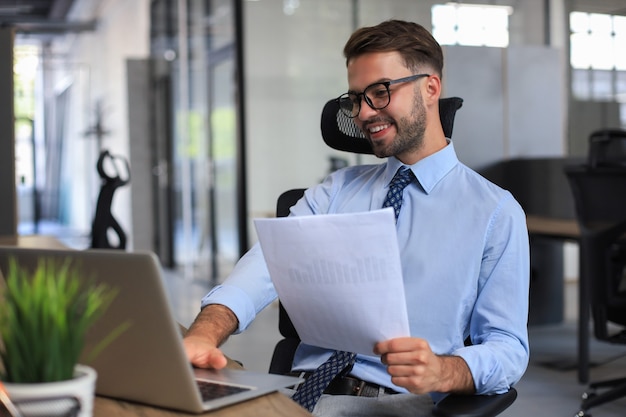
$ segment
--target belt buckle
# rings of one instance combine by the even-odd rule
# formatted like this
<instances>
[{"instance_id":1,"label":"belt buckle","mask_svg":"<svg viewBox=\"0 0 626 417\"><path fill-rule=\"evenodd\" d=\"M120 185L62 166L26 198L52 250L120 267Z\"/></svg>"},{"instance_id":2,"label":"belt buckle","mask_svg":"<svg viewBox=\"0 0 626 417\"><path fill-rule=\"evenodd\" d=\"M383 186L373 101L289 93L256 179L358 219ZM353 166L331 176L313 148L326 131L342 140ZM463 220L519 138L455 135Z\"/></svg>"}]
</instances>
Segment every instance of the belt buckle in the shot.
<instances>
[{"instance_id":1,"label":"belt buckle","mask_svg":"<svg viewBox=\"0 0 626 417\"><path fill-rule=\"evenodd\" d=\"M362 396L365 390L366 385L367 387L367 382L363 380L357 378L358 384L353 387L353 395L356 396Z\"/></svg>"}]
</instances>

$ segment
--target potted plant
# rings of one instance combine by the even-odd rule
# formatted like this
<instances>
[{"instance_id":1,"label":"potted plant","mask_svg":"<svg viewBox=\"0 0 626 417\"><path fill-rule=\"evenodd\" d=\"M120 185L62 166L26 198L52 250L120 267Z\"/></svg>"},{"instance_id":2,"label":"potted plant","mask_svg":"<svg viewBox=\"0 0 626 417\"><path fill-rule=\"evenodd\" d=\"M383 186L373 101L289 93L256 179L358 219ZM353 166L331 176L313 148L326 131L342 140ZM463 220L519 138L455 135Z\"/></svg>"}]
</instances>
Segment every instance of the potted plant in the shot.
<instances>
[{"instance_id":1,"label":"potted plant","mask_svg":"<svg viewBox=\"0 0 626 417\"><path fill-rule=\"evenodd\" d=\"M79 265L73 265L69 259L62 263L49 259L40 259L34 272L21 267L15 259L10 259L4 287L0 288L0 356L1 361L0 376L9 396L25 416L75 415L82 417L92 416L96 375L93 369L78 363L82 353L86 334L91 325L99 318L114 298L116 291L101 284L95 285L81 275ZM102 348L102 344L90 353L95 354ZM64 409L57 412L53 413L53 407ZM72 409L81 410L73 414Z\"/></svg>"}]
</instances>

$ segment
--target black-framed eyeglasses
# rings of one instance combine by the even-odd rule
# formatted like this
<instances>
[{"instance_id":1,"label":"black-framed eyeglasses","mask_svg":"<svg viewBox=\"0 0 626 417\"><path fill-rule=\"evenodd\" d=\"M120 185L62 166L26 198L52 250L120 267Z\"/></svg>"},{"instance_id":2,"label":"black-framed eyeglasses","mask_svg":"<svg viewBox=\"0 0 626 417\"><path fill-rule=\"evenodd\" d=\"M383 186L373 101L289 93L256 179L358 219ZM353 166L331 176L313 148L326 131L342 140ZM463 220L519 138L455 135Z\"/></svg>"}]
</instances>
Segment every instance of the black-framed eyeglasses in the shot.
<instances>
[{"instance_id":1,"label":"black-framed eyeglasses","mask_svg":"<svg viewBox=\"0 0 626 417\"><path fill-rule=\"evenodd\" d=\"M379 110L383 109L389 105L391 99L390 92L390 85L413 81L420 78L430 76L430 74L416 74L404 78L371 84L361 93L349 92L343 94L337 98L341 110L348 118L355 118L360 113L362 98L373 110Z\"/></svg>"}]
</instances>

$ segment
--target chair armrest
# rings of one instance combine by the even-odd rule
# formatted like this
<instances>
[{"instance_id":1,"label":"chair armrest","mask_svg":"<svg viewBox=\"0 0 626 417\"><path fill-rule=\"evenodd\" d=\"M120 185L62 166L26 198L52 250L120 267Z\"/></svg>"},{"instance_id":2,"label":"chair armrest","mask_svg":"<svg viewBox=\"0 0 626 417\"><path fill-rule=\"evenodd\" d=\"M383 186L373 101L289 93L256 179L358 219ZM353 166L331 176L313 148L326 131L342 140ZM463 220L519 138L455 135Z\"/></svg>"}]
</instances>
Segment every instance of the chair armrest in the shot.
<instances>
[{"instance_id":1,"label":"chair armrest","mask_svg":"<svg viewBox=\"0 0 626 417\"><path fill-rule=\"evenodd\" d=\"M517 392L513 387L507 392L502 394L488 395L465 395L451 394L446 397L435 405L433 409L433 416L438 417L495 417L509 407L515 400L517 396Z\"/></svg>"},{"instance_id":2,"label":"chair armrest","mask_svg":"<svg viewBox=\"0 0 626 417\"><path fill-rule=\"evenodd\" d=\"M294 338L288 337L279 341L275 347L269 369L269 373L283 375L289 373L291 370L295 352L301 340Z\"/></svg>"}]
</instances>

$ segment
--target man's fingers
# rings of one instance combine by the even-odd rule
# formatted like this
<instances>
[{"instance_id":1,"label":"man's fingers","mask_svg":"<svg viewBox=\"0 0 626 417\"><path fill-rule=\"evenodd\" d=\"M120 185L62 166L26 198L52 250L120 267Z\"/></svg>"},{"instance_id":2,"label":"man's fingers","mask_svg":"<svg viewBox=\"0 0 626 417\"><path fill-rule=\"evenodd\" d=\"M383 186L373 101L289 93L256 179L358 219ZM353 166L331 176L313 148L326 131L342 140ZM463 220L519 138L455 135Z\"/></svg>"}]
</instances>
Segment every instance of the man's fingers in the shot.
<instances>
[{"instance_id":1,"label":"man's fingers","mask_svg":"<svg viewBox=\"0 0 626 417\"><path fill-rule=\"evenodd\" d=\"M391 352L408 352L418 350L426 349L430 349L428 343L424 339L408 337L401 338L397 338L384 341L377 343L374 347L374 353L380 355L385 354Z\"/></svg>"},{"instance_id":2,"label":"man's fingers","mask_svg":"<svg viewBox=\"0 0 626 417\"><path fill-rule=\"evenodd\" d=\"M187 356L192 365L201 368L212 368L219 369L224 368L227 364L227 359L223 353L216 347L207 343L204 339L199 338L190 337L183 339L183 345Z\"/></svg>"}]
</instances>

